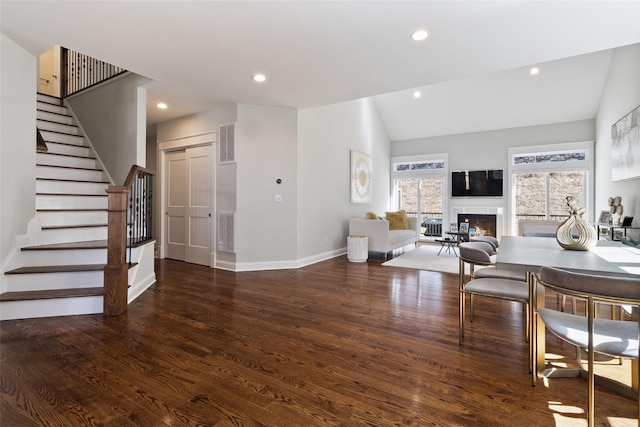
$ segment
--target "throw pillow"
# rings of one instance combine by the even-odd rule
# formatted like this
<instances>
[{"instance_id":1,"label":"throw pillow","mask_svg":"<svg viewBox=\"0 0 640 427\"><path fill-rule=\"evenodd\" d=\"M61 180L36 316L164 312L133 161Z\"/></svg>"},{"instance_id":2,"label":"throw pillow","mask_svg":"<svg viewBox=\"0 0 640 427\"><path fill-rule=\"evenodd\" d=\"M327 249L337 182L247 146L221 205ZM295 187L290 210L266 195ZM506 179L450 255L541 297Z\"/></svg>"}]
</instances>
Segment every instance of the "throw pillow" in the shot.
<instances>
[{"instance_id":1,"label":"throw pillow","mask_svg":"<svg viewBox=\"0 0 640 427\"><path fill-rule=\"evenodd\" d=\"M368 212L365 214L365 218L368 219L373 219L377 220L378 218L378 216L373 212Z\"/></svg>"},{"instance_id":2,"label":"throw pillow","mask_svg":"<svg viewBox=\"0 0 640 427\"><path fill-rule=\"evenodd\" d=\"M402 210L397 212L386 212L386 218L389 222L389 229L392 230L405 229L409 229L409 223L408 218L405 211Z\"/></svg>"}]
</instances>

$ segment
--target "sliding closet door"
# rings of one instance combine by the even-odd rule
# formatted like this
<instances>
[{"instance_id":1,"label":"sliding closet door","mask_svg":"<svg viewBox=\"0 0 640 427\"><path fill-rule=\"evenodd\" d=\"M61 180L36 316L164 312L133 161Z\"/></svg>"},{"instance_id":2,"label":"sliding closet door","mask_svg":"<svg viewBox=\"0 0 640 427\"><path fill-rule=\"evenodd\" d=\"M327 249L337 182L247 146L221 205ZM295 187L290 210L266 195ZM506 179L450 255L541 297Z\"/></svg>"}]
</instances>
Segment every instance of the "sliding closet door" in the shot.
<instances>
[{"instance_id":1,"label":"sliding closet door","mask_svg":"<svg viewBox=\"0 0 640 427\"><path fill-rule=\"evenodd\" d=\"M212 220L213 209L212 207L213 193L212 176L213 162L211 146L205 146L168 153L166 159L166 187L167 191L166 224L167 246L166 257L187 262L209 266L211 262Z\"/></svg>"},{"instance_id":2,"label":"sliding closet door","mask_svg":"<svg viewBox=\"0 0 640 427\"><path fill-rule=\"evenodd\" d=\"M211 146L206 146L186 150L187 171L187 190L188 194L186 214L185 233L187 238L185 248L185 261L208 266L211 262L211 254L212 196L213 192L212 183L212 168L213 162Z\"/></svg>"},{"instance_id":3,"label":"sliding closet door","mask_svg":"<svg viewBox=\"0 0 640 427\"><path fill-rule=\"evenodd\" d=\"M185 233L186 195L186 176L187 167L185 151L174 152L168 153L166 157L166 187L167 191L166 198L167 202L166 209L166 230L167 242L166 257L175 260L185 261L185 247L186 237Z\"/></svg>"}]
</instances>

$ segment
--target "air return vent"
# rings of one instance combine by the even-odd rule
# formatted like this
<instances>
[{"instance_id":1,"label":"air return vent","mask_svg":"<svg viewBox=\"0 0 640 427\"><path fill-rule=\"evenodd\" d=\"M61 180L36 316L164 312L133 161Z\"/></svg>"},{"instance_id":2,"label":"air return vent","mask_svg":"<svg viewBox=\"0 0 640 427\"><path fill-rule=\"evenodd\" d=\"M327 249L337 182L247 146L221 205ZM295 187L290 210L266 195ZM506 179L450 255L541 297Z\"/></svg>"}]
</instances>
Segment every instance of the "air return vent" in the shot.
<instances>
[{"instance_id":1,"label":"air return vent","mask_svg":"<svg viewBox=\"0 0 640 427\"><path fill-rule=\"evenodd\" d=\"M217 245L218 251L222 252L235 253L235 212L218 212L217 241Z\"/></svg>"},{"instance_id":2,"label":"air return vent","mask_svg":"<svg viewBox=\"0 0 640 427\"><path fill-rule=\"evenodd\" d=\"M219 125L219 164L227 163L231 163L235 162L235 122L230 124Z\"/></svg>"}]
</instances>

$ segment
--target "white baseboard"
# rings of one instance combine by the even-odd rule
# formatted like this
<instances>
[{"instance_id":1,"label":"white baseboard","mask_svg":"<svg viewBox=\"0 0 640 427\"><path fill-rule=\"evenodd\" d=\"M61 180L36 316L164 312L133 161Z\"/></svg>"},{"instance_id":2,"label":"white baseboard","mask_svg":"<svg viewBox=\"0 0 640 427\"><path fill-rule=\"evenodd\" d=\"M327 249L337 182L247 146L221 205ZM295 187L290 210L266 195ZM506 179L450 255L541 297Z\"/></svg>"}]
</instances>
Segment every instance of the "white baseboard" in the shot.
<instances>
[{"instance_id":1,"label":"white baseboard","mask_svg":"<svg viewBox=\"0 0 640 427\"><path fill-rule=\"evenodd\" d=\"M238 272L247 271L273 270L286 269L295 269L320 262L346 254L348 248L344 247L339 249L297 260L283 261L271 261L242 263L226 263L226 265L222 266L217 265L216 268L221 268L227 270Z\"/></svg>"}]
</instances>

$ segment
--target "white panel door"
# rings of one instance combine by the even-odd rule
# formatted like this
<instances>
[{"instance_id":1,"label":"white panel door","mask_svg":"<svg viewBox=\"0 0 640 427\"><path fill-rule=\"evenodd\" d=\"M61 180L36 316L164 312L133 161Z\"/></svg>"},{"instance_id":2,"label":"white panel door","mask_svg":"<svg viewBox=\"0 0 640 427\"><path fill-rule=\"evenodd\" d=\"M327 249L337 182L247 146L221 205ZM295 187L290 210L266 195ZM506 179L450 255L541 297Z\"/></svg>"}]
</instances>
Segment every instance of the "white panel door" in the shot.
<instances>
[{"instance_id":1,"label":"white panel door","mask_svg":"<svg viewBox=\"0 0 640 427\"><path fill-rule=\"evenodd\" d=\"M186 225L185 217L186 213L186 188L187 164L185 151L167 153L166 159L166 187L167 191L166 198L167 202L166 209L166 231L167 245L166 256L167 258L185 261Z\"/></svg>"},{"instance_id":2,"label":"white panel door","mask_svg":"<svg viewBox=\"0 0 640 427\"><path fill-rule=\"evenodd\" d=\"M211 244L212 204L212 168L213 162L211 146L186 149L187 173L187 188L186 231L185 261L203 265L210 265Z\"/></svg>"}]
</instances>

